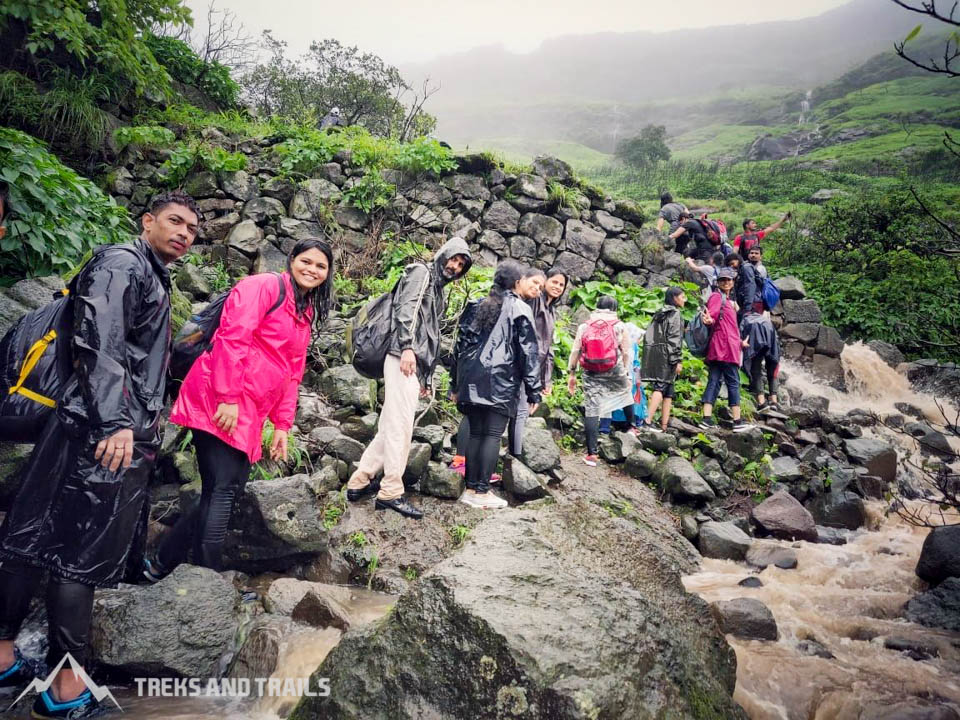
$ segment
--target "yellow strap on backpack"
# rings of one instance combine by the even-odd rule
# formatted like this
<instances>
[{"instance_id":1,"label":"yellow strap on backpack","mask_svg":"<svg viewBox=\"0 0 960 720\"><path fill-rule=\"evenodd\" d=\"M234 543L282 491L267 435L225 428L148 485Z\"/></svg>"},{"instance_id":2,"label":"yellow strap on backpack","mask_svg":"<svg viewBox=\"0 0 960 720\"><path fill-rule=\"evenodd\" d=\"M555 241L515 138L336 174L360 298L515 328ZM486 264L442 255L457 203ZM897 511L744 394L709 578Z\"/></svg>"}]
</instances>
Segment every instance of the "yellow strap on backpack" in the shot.
<instances>
[{"instance_id":1,"label":"yellow strap on backpack","mask_svg":"<svg viewBox=\"0 0 960 720\"><path fill-rule=\"evenodd\" d=\"M56 406L55 400L23 387L26 380L48 347L56 338L57 334L55 330L51 330L39 340L34 343L29 349L24 360L17 383L9 389L9 394L18 393L34 401L51 408Z\"/></svg>"}]
</instances>

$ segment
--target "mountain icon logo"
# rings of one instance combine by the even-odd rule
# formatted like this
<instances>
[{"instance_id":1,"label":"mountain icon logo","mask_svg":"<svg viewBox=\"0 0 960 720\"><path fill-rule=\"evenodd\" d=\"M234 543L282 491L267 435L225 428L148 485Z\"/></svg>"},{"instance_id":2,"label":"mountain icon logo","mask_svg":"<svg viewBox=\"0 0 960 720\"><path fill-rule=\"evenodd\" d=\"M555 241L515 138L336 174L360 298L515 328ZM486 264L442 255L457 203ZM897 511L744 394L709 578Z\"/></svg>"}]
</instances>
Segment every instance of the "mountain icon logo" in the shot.
<instances>
[{"instance_id":1,"label":"mountain icon logo","mask_svg":"<svg viewBox=\"0 0 960 720\"><path fill-rule=\"evenodd\" d=\"M108 688L97 685L71 655L67 653L44 681L36 677L13 702L8 708L8 712L33 690L39 694L49 689L57 674L68 660L72 670L80 678L96 700L102 702L106 697L121 711L123 710Z\"/></svg>"}]
</instances>

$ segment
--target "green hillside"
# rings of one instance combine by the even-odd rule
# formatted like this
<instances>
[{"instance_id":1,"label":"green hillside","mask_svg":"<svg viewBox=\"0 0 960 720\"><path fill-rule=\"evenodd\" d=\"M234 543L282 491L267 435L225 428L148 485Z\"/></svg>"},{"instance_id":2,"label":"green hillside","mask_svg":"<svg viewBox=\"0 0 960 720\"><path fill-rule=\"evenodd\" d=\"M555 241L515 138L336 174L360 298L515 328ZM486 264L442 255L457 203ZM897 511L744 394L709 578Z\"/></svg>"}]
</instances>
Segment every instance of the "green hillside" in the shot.
<instances>
[{"instance_id":1,"label":"green hillside","mask_svg":"<svg viewBox=\"0 0 960 720\"><path fill-rule=\"evenodd\" d=\"M608 164L613 161L613 156L575 142L559 140L537 140L520 137L494 137L479 139L460 149L489 151L500 156L506 161L514 163L529 163L536 155L550 155L564 160L575 167L592 167Z\"/></svg>"}]
</instances>

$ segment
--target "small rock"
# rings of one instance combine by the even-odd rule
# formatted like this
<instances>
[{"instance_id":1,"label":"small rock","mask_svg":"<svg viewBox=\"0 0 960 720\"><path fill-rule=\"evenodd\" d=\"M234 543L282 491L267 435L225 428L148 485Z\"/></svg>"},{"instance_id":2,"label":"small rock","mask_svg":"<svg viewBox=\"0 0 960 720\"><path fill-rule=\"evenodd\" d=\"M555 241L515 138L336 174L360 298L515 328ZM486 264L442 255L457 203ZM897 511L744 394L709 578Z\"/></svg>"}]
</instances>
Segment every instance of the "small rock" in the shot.
<instances>
[{"instance_id":1,"label":"small rock","mask_svg":"<svg viewBox=\"0 0 960 720\"><path fill-rule=\"evenodd\" d=\"M745 638L776 641L778 637L778 631L776 622L770 610L760 601L752 598L739 598L731 600L714 602L710 605L711 611L716 619L723 633Z\"/></svg>"},{"instance_id":2,"label":"small rock","mask_svg":"<svg viewBox=\"0 0 960 720\"><path fill-rule=\"evenodd\" d=\"M726 442L730 452L738 455L748 461L759 460L766 452L766 442L761 429L756 426L744 432L736 433L731 433Z\"/></svg>"},{"instance_id":3,"label":"small rock","mask_svg":"<svg viewBox=\"0 0 960 720\"><path fill-rule=\"evenodd\" d=\"M815 300L783 300L785 322L789 324L796 323L820 323L822 319L820 308Z\"/></svg>"},{"instance_id":4,"label":"small rock","mask_svg":"<svg viewBox=\"0 0 960 720\"><path fill-rule=\"evenodd\" d=\"M816 542L821 544L842 545L847 544L847 538L846 533L843 529L818 525L816 526L817 536Z\"/></svg>"},{"instance_id":5,"label":"small rock","mask_svg":"<svg viewBox=\"0 0 960 720\"><path fill-rule=\"evenodd\" d=\"M794 276L786 276L776 280L775 284L780 291L782 300L803 300L806 296L805 289L801 280Z\"/></svg>"},{"instance_id":6,"label":"small rock","mask_svg":"<svg viewBox=\"0 0 960 720\"><path fill-rule=\"evenodd\" d=\"M776 544L758 541L752 544L745 557L747 563L756 567L763 569L771 565L775 566L781 569L792 569L797 567L798 560L796 551Z\"/></svg>"},{"instance_id":7,"label":"small rock","mask_svg":"<svg viewBox=\"0 0 960 720\"><path fill-rule=\"evenodd\" d=\"M242 170L224 172L220 174L220 183L223 190L230 196L238 200L246 201L250 201L257 197L259 190L259 184L257 178Z\"/></svg>"},{"instance_id":8,"label":"small rock","mask_svg":"<svg viewBox=\"0 0 960 720\"><path fill-rule=\"evenodd\" d=\"M884 639L884 648L892 650L899 651L914 660L920 661L930 659L939 656L939 649L935 644L931 644L918 640L910 638L898 636L889 636Z\"/></svg>"},{"instance_id":9,"label":"small rock","mask_svg":"<svg viewBox=\"0 0 960 720\"><path fill-rule=\"evenodd\" d=\"M547 489L535 473L516 458L508 457L504 462L503 484L505 489L517 498L523 500L534 500L544 497L549 494Z\"/></svg>"},{"instance_id":10,"label":"small rock","mask_svg":"<svg viewBox=\"0 0 960 720\"><path fill-rule=\"evenodd\" d=\"M695 542L699 533L699 525L694 517L688 514L681 516L681 531L685 538L692 542Z\"/></svg>"},{"instance_id":11,"label":"small rock","mask_svg":"<svg viewBox=\"0 0 960 720\"><path fill-rule=\"evenodd\" d=\"M749 576L738 582L738 586L750 588L759 588L765 586L761 579L755 576Z\"/></svg>"},{"instance_id":12,"label":"small rock","mask_svg":"<svg viewBox=\"0 0 960 720\"><path fill-rule=\"evenodd\" d=\"M287 215L283 205L279 200L269 197L257 197L245 204L243 210L243 217L259 224L271 223L280 217Z\"/></svg>"},{"instance_id":13,"label":"small rock","mask_svg":"<svg viewBox=\"0 0 960 720\"><path fill-rule=\"evenodd\" d=\"M298 622L320 628L332 627L345 631L349 629L352 622L349 612L338 601L326 594L310 589L291 611L291 619Z\"/></svg>"},{"instance_id":14,"label":"small rock","mask_svg":"<svg viewBox=\"0 0 960 720\"><path fill-rule=\"evenodd\" d=\"M930 531L924 541L916 569L916 575L933 586L937 585L951 577L960 577L960 525L955 524L935 528Z\"/></svg>"},{"instance_id":15,"label":"small rock","mask_svg":"<svg viewBox=\"0 0 960 720\"><path fill-rule=\"evenodd\" d=\"M834 659L834 654L825 646L816 640L810 639L799 641L797 648L802 654L827 659Z\"/></svg>"},{"instance_id":16,"label":"small rock","mask_svg":"<svg viewBox=\"0 0 960 720\"><path fill-rule=\"evenodd\" d=\"M740 561L747 555L752 542L751 538L733 523L709 521L700 526L698 541L700 552L704 557Z\"/></svg>"},{"instance_id":17,"label":"small rock","mask_svg":"<svg viewBox=\"0 0 960 720\"><path fill-rule=\"evenodd\" d=\"M784 492L776 492L752 510L751 517L754 522L768 534L783 539L816 541L817 537L816 525L812 516L799 502L788 493Z\"/></svg>"},{"instance_id":18,"label":"small rock","mask_svg":"<svg viewBox=\"0 0 960 720\"><path fill-rule=\"evenodd\" d=\"M457 472L442 464L430 462L426 474L420 481L420 493L429 496L455 500L461 496L465 487L464 477Z\"/></svg>"},{"instance_id":19,"label":"small rock","mask_svg":"<svg viewBox=\"0 0 960 720\"><path fill-rule=\"evenodd\" d=\"M329 402L338 407L351 406L360 409L368 409L372 407L376 396L376 382L360 375L352 365L340 365L326 370L319 378L320 389L326 397Z\"/></svg>"}]
</instances>

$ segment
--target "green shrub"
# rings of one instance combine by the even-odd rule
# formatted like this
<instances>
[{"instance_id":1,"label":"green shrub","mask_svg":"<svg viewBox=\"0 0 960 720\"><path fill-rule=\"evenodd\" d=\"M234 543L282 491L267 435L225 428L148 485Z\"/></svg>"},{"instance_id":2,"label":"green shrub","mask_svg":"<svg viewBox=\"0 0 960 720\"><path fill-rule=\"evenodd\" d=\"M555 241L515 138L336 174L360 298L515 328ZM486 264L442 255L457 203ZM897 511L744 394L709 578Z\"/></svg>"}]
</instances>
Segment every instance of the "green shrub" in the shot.
<instances>
[{"instance_id":1,"label":"green shrub","mask_svg":"<svg viewBox=\"0 0 960 720\"><path fill-rule=\"evenodd\" d=\"M216 61L205 62L184 42L176 38L155 35L147 32L144 36L144 41L156 59L170 74L177 81L198 88L214 101L219 107L230 108L236 106L240 87L231 77L229 68Z\"/></svg>"},{"instance_id":2,"label":"green shrub","mask_svg":"<svg viewBox=\"0 0 960 720\"><path fill-rule=\"evenodd\" d=\"M126 211L91 182L66 167L38 141L25 133L0 127L0 179L9 185L11 216L7 223L8 233L0 242L0 277L38 276L66 272L95 246L129 240L134 228Z\"/></svg>"},{"instance_id":3,"label":"green shrub","mask_svg":"<svg viewBox=\"0 0 960 720\"><path fill-rule=\"evenodd\" d=\"M160 167L158 171L163 178L163 183L169 187L176 187L181 185L186 177L195 170L208 170L216 172L241 170L246 167L246 155L238 152L234 153L229 152L220 147L205 142L193 141L176 145L172 150L170 156Z\"/></svg>"},{"instance_id":4,"label":"green shrub","mask_svg":"<svg viewBox=\"0 0 960 720\"><path fill-rule=\"evenodd\" d=\"M344 191L343 196L348 203L368 213L385 206L396 193L396 186L384 180L377 168L371 168L351 187Z\"/></svg>"},{"instance_id":5,"label":"green shrub","mask_svg":"<svg viewBox=\"0 0 960 720\"><path fill-rule=\"evenodd\" d=\"M172 146L176 140L174 133L165 127L152 125L148 126L126 126L115 129L113 136L120 150L132 144L145 148L163 148Z\"/></svg>"}]
</instances>

